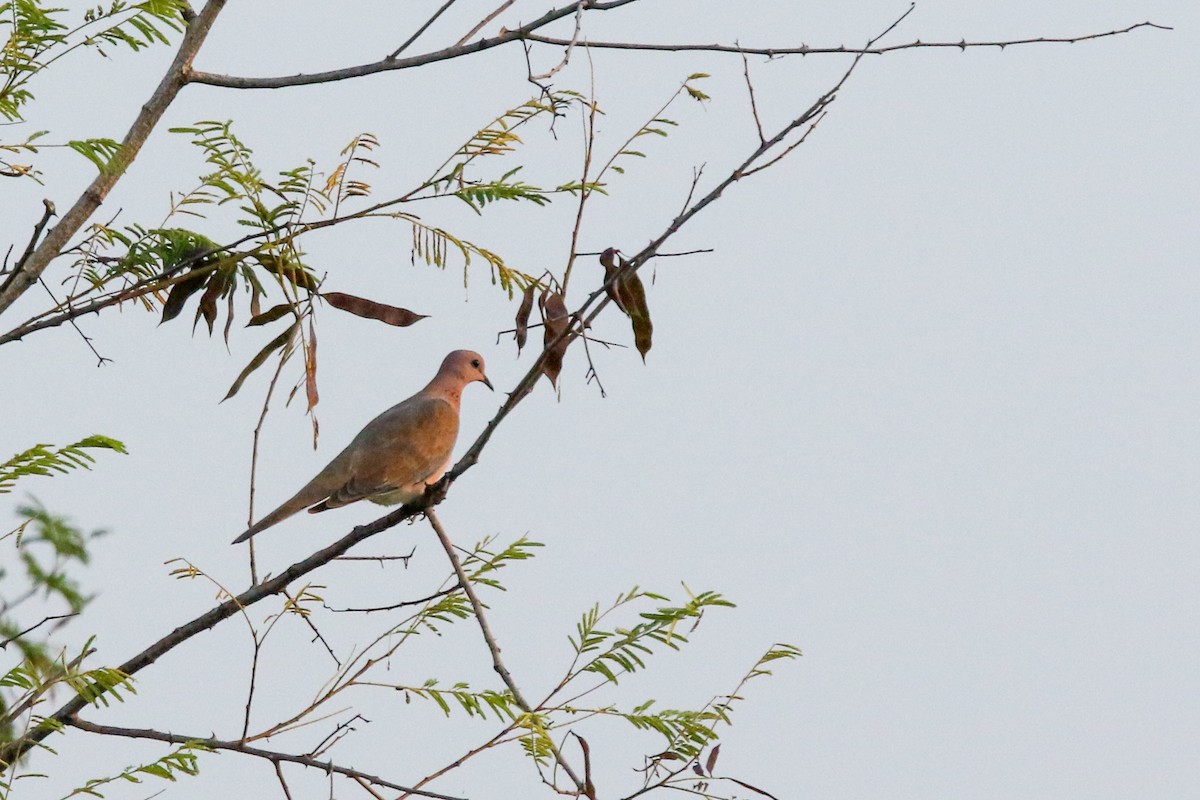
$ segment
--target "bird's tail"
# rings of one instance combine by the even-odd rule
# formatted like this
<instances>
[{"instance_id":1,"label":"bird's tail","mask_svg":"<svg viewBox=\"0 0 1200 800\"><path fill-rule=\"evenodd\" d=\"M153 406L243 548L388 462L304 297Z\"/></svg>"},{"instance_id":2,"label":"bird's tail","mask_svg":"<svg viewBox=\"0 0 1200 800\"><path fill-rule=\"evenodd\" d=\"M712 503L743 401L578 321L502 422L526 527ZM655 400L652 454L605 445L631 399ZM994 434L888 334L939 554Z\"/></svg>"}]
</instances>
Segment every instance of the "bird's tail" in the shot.
<instances>
[{"instance_id":1,"label":"bird's tail","mask_svg":"<svg viewBox=\"0 0 1200 800\"><path fill-rule=\"evenodd\" d=\"M312 504L313 500L302 492L285 503L252 525L244 532L232 541L233 545L247 540L256 534L280 522Z\"/></svg>"}]
</instances>

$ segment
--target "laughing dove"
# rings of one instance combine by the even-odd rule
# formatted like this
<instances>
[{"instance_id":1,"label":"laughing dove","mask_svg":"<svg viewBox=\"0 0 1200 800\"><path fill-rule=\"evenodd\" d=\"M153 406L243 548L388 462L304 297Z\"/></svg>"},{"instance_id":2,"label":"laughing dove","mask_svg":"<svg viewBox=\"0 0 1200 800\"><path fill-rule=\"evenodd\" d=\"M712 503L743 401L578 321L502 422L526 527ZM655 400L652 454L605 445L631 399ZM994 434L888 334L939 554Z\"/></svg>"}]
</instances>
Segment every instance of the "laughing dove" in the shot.
<instances>
[{"instance_id":1,"label":"laughing dove","mask_svg":"<svg viewBox=\"0 0 1200 800\"><path fill-rule=\"evenodd\" d=\"M458 349L446 356L436 376L424 389L384 412L367 424L345 449L293 497L256 523L233 541L239 543L306 508L313 514L364 499L384 505L407 503L420 497L429 485L439 480L448 467L458 430L461 393L467 384L478 380L493 389L484 371L484 360L478 353Z\"/></svg>"}]
</instances>

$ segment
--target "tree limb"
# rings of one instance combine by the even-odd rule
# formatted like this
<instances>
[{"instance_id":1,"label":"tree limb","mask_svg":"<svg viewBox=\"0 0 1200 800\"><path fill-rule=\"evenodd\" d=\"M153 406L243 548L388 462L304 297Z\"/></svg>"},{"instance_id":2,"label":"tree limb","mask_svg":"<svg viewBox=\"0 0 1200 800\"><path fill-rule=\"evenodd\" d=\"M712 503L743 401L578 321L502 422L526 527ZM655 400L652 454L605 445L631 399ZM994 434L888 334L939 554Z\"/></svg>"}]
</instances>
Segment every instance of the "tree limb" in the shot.
<instances>
[{"instance_id":1,"label":"tree limb","mask_svg":"<svg viewBox=\"0 0 1200 800\"><path fill-rule=\"evenodd\" d=\"M321 770L327 773L335 773L408 794L415 794L439 800L465 800L458 797L405 786L353 769L337 765L330 761L321 761L312 757L278 752L252 746L240 741L188 736L148 729L127 728L97 724L73 717L65 721L66 725L84 731L101 735L154 740L175 744L196 744L212 750L225 750L254 756L268 760L277 766L282 762L294 763Z\"/></svg>"},{"instance_id":2,"label":"tree limb","mask_svg":"<svg viewBox=\"0 0 1200 800\"><path fill-rule=\"evenodd\" d=\"M408 69L473 54L527 38L532 32L564 17L575 14L580 7L585 11L601 11L615 9L638 0L580 0L551 10L536 20L493 37L480 39L471 43L455 45L421 55L401 59L390 55L380 60L355 66L315 73L259 78L215 74L194 70L189 77L189 82L237 89L272 89L335 82L390 71Z\"/></svg>"}]
</instances>

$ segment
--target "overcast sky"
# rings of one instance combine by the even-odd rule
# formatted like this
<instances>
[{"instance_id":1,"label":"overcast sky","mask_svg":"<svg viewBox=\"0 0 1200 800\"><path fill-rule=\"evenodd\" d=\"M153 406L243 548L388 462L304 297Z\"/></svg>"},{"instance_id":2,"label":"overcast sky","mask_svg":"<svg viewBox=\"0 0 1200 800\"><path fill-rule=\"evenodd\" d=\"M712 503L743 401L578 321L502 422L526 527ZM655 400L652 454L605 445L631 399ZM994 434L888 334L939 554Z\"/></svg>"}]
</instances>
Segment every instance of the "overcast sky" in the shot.
<instances>
[{"instance_id":1,"label":"overcast sky","mask_svg":"<svg viewBox=\"0 0 1200 800\"><path fill-rule=\"evenodd\" d=\"M889 40L996 40L1103 32L1149 19L1172 27L1073 45L902 52L865 60L810 140L775 168L737 184L668 245L714 253L659 261L649 295L656 340L644 366L634 350L592 348L608 397L586 383L582 350L569 352L558 398L544 380L506 423L438 512L457 542L526 535L547 545L534 560L506 570L508 593L487 595L508 666L530 695L545 692L571 658L566 639L582 611L636 585L682 598L687 587L723 591L739 608L707 614L689 646L607 698L627 708L653 696L664 707L694 707L731 688L772 641L799 645L805 656L749 686L721 752L722 770L785 798L1180 798L1200 785L1200 419L1198 7L1190 1L982 2L924 0ZM170 578L166 560L185 557L236 589L248 581L245 550L227 544L245 526L251 437L268 378L256 375L236 399L217 405L237 373L270 334L236 330L230 345L189 332L190 310L172 324L132 307L80 322L110 364L101 369L70 328L0 347L0 455L102 432L126 442L130 456L102 455L95 471L20 486L85 527L110 529L85 580L100 596L61 641L98 634L99 660L116 664L213 604L212 587ZM260 514L292 494L378 412L422 387L451 348L483 352L498 393L467 387L459 452L476 436L532 360L497 338L517 309L475 263L465 290L461 270L411 266L407 227L376 221L311 238L307 258L334 288L413 308L431 318L401 330L321 312L319 451L300 407L273 411L257 478ZM158 224L168 199L204 168L196 151L167 127L230 118L269 174L313 159L325 166L360 131L378 136L376 198L410 188L488 119L531 96L519 47L474 58L326 86L255 92L188 86L97 218ZM576 52L554 86L587 92L593 71L606 154L651 115L689 73L707 72L708 104L682 100L667 114L679 124L591 205L579 246L635 252L678 212L697 166L709 187L757 144L739 59L735 55ZM439 3L350 3L335 17L326 3L229 3L195 65L236 75L282 75L361 63L392 51ZM904 2L646 3L588 18L591 39L819 46L862 43L904 10ZM138 675L138 699L88 719L232 738L238 736L250 645L233 619ZM29 126L62 138L122 135L171 56L166 49L137 57L80 55L41 84ZM371 720L333 752L338 761L402 782L419 779L492 731L483 723L442 723L440 712L365 693L356 699ZM464 207L426 205L418 212L533 274L562 268L575 206L563 198L545 210L509 205L477 218ZM417 551L409 568L339 565L314 576L331 604L384 604L421 595L444 576L444 559L424 522L375 537L360 553ZM749 59L763 126L775 129L831 86L845 58ZM497 686L476 628L465 622L395 660L390 679ZM329 677L328 657L293 623L264 655L260 724L268 723ZM91 176L83 158L64 152L46 157L46 187L7 180L0 233L20 251L46 196L65 208ZM367 504L289 521L260 538L259 562L275 572L381 512ZM516 750L456 773L432 788L479 799L548 795ZM227 753L201 758L202 776L168 788L178 799L279 792L271 767ZM630 768L660 743L611 723L590 728L602 797L627 795L638 783ZM578 121L568 118L557 141L543 126L529 132L519 162L529 183L556 184L578 176ZM32 765L52 772L110 745L73 732ZM467 2L429 30L424 48L452 42L491 6ZM379 622L319 617L346 650ZM601 268L589 258L572 281L572 304L599 285ZM595 335L629 344L628 322L609 308ZM323 778L294 769L288 779L306 797L323 796ZM121 765L165 751L121 742L111 759ZM57 780L25 787L13 797L58 797L71 787ZM300 753L326 733L316 728L270 744ZM6 331L45 302L33 292L0 323ZM498 24L534 18L547 4L519 2ZM554 65L558 49L534 48L535 69ZM162 787L148 784L108 795L140 799Z\"/></svg>"}]
</instances>

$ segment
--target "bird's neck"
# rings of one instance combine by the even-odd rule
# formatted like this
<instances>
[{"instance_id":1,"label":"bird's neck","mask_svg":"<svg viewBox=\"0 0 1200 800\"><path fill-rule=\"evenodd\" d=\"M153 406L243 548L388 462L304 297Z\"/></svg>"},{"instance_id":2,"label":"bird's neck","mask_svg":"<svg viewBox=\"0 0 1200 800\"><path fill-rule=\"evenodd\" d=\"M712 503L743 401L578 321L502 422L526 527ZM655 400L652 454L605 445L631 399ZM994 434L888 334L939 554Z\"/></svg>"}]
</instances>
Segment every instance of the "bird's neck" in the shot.
<instances>
[{"instance_id":1,"label":"bird's neck","mask_svg":"<svg viewBox=\"0 0 1200 800\"><path fill-rule=\"evenodd\" d=\"M424 391L428 395L436 397L445 401L458 411L460 407L460 401L463 387L456 381L448 381L439 376L428 384Z\"/></svg>"}]
</instances>

